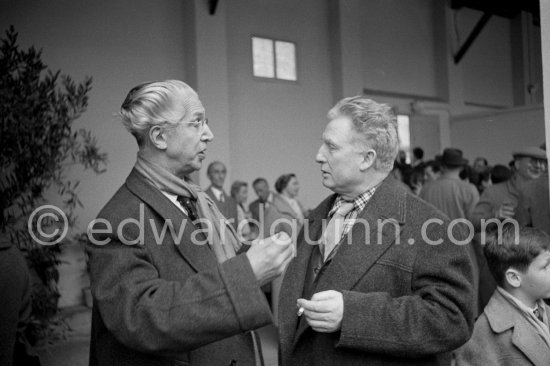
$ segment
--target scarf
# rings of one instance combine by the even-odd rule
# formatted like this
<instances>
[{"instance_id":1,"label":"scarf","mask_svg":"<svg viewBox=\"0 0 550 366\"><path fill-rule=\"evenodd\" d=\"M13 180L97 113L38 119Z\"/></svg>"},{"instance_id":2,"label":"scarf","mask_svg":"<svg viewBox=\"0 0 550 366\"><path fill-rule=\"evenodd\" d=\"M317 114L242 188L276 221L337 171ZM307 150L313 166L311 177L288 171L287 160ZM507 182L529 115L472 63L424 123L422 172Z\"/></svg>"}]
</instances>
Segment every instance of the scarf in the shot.
<instances>
[{"instance_id":1,"label":"scarf","mask_svg":"<svg viewBox=\"0 0 550 366\"><path fill-rule=\"evenodd\" d=\"M164 168L148 160L139 153L134 168L150 182L154 186L158 189L174 195L187 197L197 202L197 210L201 221L205 222L208 229L208 243L210 247L214 252L219 263L235 256L242 246L234 229L216 206L210 197L201 190L201 188L192 182L179 178Z\"/></svg>"}]
</instances>

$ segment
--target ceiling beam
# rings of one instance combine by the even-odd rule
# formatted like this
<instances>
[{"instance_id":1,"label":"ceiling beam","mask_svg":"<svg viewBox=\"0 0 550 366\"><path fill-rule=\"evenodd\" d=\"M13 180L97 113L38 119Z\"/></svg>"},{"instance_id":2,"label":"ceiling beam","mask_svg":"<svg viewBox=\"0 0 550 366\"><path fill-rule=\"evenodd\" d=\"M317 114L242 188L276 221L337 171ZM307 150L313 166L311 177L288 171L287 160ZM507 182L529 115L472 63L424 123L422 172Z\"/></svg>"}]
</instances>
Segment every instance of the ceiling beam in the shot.
<instances>
[{"instance_id":1,"label":"ceiling beam","mask_svg":"<svg viewBox=\"0 0 550 366\"><path fill-rule=\"evenodd\" d=\"M209 14L211 15L215 15L216 9L218 4L218 0L209 0Z\"/></svg>"},{"instance_id":2,"label":"ceiling beam","mask_svg":"<svg viewBox=\"0 0 550 366\"><path fill-rule=\"evenodd\" d=\"M481 32L491 17L493 15L489 12L485 12L472 31L466 40L457 53L454 57L454 64L458 64L469 49L475 40Z\"/></svg>"}]
</instances>

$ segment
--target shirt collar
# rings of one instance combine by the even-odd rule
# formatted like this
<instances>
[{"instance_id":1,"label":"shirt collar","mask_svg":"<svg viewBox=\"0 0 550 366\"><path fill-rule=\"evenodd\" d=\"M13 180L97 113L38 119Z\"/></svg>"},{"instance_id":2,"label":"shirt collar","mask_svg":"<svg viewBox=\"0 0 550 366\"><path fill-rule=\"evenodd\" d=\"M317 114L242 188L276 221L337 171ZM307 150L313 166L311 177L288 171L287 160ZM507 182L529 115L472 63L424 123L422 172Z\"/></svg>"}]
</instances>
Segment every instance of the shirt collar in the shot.
<instances>
[{"instance_id":1,"label":"shirt collar","mask_svg":"<svg viewBox=\"0 0 550 366\"><path fill-rule=\"evenodd\" d=\"M214 194L219 202L219 199L220 201L222 194L223 196L223 191L213 186L211 186L211 189Z\"/></svg>"},{"instance_id":2,"label":"shirt collar","mask_svg":"<svg viewBox=\"0 0 550 366\"><path fill-rule=\"evenodd\" d=\"M353 211L361 212L365 208L367 204L374 194L378 186L378 185L369 189L356 197L353 201L354 206L352 210ZM329 213L329 217L331 217L342 204L347 201L343 197L339 195L336 199L334 204L332 208Z\"/></svg>"},{"instance_id":3,"label":"shirt collar","mask_svg":"<svg viewBox=\"0 0 550 366\"><path fill-rule=\"evenodd\" d=\"M535 318L534 311L537 309L542 313L544 318L545 310L544 301L541 299L537 300L535 308L531 308L522 302L522 301L515 297L503 288L498 285L497 289L505 299L512 303L525 314L532 318Z\"/></svg>"}]
</instances>

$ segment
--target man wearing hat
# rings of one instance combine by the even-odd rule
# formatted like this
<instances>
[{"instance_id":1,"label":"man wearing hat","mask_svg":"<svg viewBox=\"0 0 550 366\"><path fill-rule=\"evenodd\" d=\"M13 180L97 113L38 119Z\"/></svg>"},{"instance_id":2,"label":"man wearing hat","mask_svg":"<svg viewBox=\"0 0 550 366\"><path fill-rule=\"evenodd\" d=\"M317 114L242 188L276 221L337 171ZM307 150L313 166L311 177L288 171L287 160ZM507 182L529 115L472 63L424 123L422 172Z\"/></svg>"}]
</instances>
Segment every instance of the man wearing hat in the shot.
<instances>
[{"instance_id":1,"label":"man wearing hat","mask_svg":"<svg viewBox=\"0 0 550 366\"><path fill-rule=\"evenodd\" d=\"M538 179L543 174L546 158L546 152L538 146L529 146L517 150L512 153L514 159L512 166L514 170L513 176L509 179L500 183L494 184L485 189L478 202L470 219L476 231L483 231L490 230L496 225L482 225L482 220L495 219L501 220L512 219L518 219L518 204L520 197L520 192L524 190L525 185ZM496 283L493 278L487 271L487 265L484 260L484 256L478 256L480 270L478 300L478 309L481 311L485 307L496 287ZM526 215L519 215L523 217Z\"/></svg>"},{"instance_id":2,"label":"man wearing hat","mask_svg":"<svg viewBox=\"0 0 550 366\"><path fill-rule=\"evenodd\" d=\"M486 219L496 218L500 220L515 218L520 193L527 182L537 179L541 176L544 171L546 156L546 152L539 147L535 146L528 146L513 152L513 160L514 175L508 181L492 185L484 191L471 217L471 220L477 230L483 229L482 225L482 219Z\"/></svg>"},{"instance_id":3,"label":"man wearing hat","mask_svg":"<svg viewBox=\"0 0 550 366\"><path fill-rule=\"evenodd\" d=\"M548 185L549 187L549 179L546 159L544 159L544 171L540 178L528 182L520 193L516 217L520 225L525 226L531 226L535 228L540 229L550 234L550 203ZM546 148L546 144L544 144L540 147L545 150Z\"/></svg>"},{"instance_id":4,"label":"man wearing hat","mask_svg":"<svg viewBox=\"0 0 550 366\"><path fill-rule=\"evenodd\" d=\"M465 218L469 217L479 199L479 194L475 186L460 179L459 174L463 167L467 164L467 160L463 158L463 154L461 150L453 148L446 148L441 156L442 174L437 180L430 182L424 186L420 194L421 198L437 207L447 215L451 220Z\"/></svg>"},{"instance_id":5,"label":"man wearing hat","mask_svg":"<svg viewBox=\"0 0 550 366\"><path fill-rule=\"evenodd\" d=\"M472 184L460 178L460 171L467 165L468 161L464 158L461 150L454 148L446 148L443 153L440 159L442 172L440 177L436 180L429 183L424 186L420 194L421 198L435 206L445 213L452 220L463 219L468 219L472 213L479 199L479 194L477 188ZM466 248L474 266L473 267L474 285L477 287L479 276L479 267L477 266L476 253L473 245L467 245ZM471 229L462 222L458 222L453 228L452 233L454 237L458 237L458 228L461 227L465 230L466 235L469 236ZM477 298L475 298L472 305L477 308Z\"/></svg>"}]
</instances>

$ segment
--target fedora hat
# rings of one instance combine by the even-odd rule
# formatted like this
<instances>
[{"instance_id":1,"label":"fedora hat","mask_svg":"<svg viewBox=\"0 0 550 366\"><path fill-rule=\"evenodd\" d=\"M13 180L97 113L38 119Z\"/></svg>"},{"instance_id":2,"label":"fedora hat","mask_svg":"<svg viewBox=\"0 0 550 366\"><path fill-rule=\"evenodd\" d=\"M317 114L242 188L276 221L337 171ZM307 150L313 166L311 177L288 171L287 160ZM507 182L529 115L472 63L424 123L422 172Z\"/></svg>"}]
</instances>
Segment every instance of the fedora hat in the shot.
<instances>
[{"instance_id":1,"label":"fedora hat","mask_svg":"<svg viewBox=\"0 0 550 366\"><path fill-rule=\"evenodd\" d=\"M463 153L460 149L452 148L445 148L441 157L441 163L446 166L450 166L455 167L466 165L468 162L468 160L463 158Z\"/></svg>"},{"instance_id":2,"label":"fedora hat","mask_svg":"<svg viewBox=\"0 0 550 366\"><path fill-rule=\"evenodd\" d=\"M527 157L531 157L533 158L547 160L546 151L537 146L526 146L513 152L512 154L514 158Z\"/></svg>"}]
</instances>

